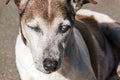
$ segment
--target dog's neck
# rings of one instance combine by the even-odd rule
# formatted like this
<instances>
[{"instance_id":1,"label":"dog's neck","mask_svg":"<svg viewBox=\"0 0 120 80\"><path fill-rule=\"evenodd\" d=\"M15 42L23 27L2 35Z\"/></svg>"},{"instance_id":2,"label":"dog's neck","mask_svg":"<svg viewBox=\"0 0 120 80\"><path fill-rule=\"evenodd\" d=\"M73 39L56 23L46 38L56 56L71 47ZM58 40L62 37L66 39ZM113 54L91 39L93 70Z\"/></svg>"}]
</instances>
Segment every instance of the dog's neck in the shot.
<instances>
[{"instance_id":1,"label":"dog's neck","mask_svg":"<svg viewBox=\"0 0 120 80\"><path fill-rule=\"evenodd\" d=\"M92 76L91 79L94 80L95 78L96 77L92 75L94 75L91 65L90 67L91 63L90 65L89 53L85 43L81 34L76 28L73 28L73 33L72 33L68 42L67 45L64 55L64 57L60 71L60 73L64 75L64 76L69 78L71 79L72 77L72 80L76 80L80 78L77 77L81 77L81 80L85 79L85 80L89 78L91 77L89 76ZM76 76L72 76L73 72ZM89 77L86 77L87 76Z\"/></svg>"}]
</instances>

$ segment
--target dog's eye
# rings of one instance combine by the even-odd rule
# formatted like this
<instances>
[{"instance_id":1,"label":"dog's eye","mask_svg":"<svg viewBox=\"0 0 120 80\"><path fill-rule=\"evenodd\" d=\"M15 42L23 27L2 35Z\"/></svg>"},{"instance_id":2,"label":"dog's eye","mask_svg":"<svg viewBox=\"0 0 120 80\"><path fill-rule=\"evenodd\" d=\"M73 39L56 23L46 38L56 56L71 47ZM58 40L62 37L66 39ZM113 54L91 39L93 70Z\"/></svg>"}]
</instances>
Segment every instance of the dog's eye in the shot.
<instances>
[{"instance_id":1,"label":"dog's eye","mask_svg":"<svg viewBox=\"0 0 120 80\"><path fill-rule=\"evenodd\" d=\"M59 31L60 33L64 33L70 29L72 27L69 25L60 25L59 27Z\"/></svg>"},{"instance_id":2,"label":"dog's eye","mask_svg":"<svg viewBox=\"0 0 120 80\"><path fill-rule=\"evenodd\" d=\"M27 25L28 27L37 32L40 32L41 30L38 26L34 27Z\"/></svg>"}]
</instances>

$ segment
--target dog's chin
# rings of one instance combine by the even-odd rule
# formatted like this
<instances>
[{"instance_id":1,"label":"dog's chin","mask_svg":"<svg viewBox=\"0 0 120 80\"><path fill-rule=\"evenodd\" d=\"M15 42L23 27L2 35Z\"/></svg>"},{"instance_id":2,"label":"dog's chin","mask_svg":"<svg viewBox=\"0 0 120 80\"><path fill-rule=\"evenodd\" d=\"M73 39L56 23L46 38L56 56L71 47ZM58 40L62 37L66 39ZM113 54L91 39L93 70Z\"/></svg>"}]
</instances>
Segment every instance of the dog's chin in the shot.
<instances>
[{"instance_id":1,"label":"dog's chin","mask_svg":"<svg viewBox=\"0 0 120 80\"><path fill-rule=\"evenodd\" d=\"M40 72L41 72L45 74L51 74L59 70L59 68L54 71L47 71L43 69L37 68L36 69Z\"/></svg>"},{"instance_id":2,"label":"dog's chin","mask_svg":"<svg viewBox=\"0 0 120 80\"><path fill-rule=\"evenodd\" d=\"M54 73L51 71L52 72L48 71L46 71L42 73L49 74Z\"/></svg>"},{"instance_id":3,"label":"dog's chin","mask_svg":"<svg viewBox=\"0 0 120 80\"><path fill-rule=\"evenodd\" d=\"M50 74L54 72L56 71L47 71L43 69L42 69L36 67L37 70L45 74Z\"/></svg>"},{"instance_id":4,"label":"dog's chin","mask_svg":"<svg viewBox=\"0 0 120 80\"><path fill-rule=\"evenodd\" d=\"M51 74L52 72L53 71L48 71L42 70L44 71L40 71L43 72L45 74Z\"/></svg>"}]
</instances>

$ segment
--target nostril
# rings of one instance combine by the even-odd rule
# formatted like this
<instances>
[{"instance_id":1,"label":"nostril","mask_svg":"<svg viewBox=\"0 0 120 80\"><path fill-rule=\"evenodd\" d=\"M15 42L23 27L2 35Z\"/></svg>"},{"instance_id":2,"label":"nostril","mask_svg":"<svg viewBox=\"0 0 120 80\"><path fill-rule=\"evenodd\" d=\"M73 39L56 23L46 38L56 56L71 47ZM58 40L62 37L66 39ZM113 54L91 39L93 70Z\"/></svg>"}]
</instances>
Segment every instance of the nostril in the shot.
<instances>
[{"instance_id":1,"label":"nostril","mask_svg":"<svg viewBox=\"0 0 120 80\"><path fill-rule=\"evenodd\" d=\"M58 62L54 60L49 59L45 59L43 62L43 66L46 71L55 71L56 70L58 66Z\"/></svg>"}]
</instances>

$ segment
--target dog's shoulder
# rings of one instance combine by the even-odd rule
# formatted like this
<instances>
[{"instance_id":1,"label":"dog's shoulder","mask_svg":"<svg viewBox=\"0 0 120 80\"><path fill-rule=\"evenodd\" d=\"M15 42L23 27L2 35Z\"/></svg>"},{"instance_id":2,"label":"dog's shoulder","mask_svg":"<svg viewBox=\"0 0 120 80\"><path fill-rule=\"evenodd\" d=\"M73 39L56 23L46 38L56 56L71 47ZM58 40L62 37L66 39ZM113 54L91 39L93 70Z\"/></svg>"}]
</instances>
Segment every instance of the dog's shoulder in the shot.
<instances>
[{"instance_id":1,"label":"dog's shoulder","mask_svg":"<svg viewBox=\"0 0 120 80\"><path fill-rule=\"evenodd\" d=\"M106 38L108 38L110 41L110 43L119 48L120 48L120 44L119 46L120 42L120 23L117 21L108 16L108 15L101 13L89 10L83 9L82 9L78 11L76 16L78 19L83 21L87 24L93 27L90 28L93 28L91 29L95 30L95 28L99 28L99 29L104 36L105 34ZM93 26L97 26L98 27L95 27Z\"/></svg>"}]
</instances>

